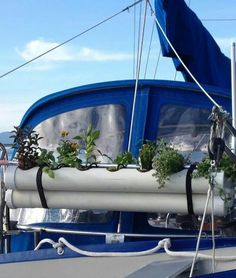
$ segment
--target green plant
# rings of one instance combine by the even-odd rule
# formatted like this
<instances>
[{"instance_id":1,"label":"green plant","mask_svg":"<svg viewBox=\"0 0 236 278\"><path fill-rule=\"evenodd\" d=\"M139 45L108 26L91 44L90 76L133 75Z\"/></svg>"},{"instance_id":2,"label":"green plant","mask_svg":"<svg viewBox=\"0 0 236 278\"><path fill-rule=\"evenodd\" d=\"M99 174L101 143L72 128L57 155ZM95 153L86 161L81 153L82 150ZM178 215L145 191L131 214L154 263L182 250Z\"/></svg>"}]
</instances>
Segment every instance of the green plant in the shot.
<instances>
[{"instance_id":1,"label":"green plant","mask_svg":"<svg viewBox=\"0 0 236 278\"><path fill-rule=\"evenodd\" d=\"M194 177L192 178L203 177L207 179L210 179L210 174L209 169L210 171L211 162L209 158L210 157L206 157L201 161L203 162L198 163L197 166L197 171L193 172L192 176Z\"/></svg>"},{"instance_id":2,"label":"green plant","mask_svg":"<svg viewBox=\"0 0 236 278\"><path fill-rule=\"evenodd\" d=\"M100 131L93 128L91 124L89 124L88 128L84 132L84 134L76 136L72 139L79 140L82 146L82 148L80 148L85 150L85 163L86 167L87 167L92 164L97 162L96 160L96 156L94 153L96 150L96 146L95 141L99 138L100 134Z\"/></svg>"},{"instance_id":3,"label":"green plant","mask_svg":"<svg viewBox=\"0 0 236 278\"><path fill-rule=\"evenodd\" d=\"M225 192L224 188L217 187L217 190L220 198L224 201L225 207L226 208L228 215L231 211L232 212L233 207L232 206L232 200L231 196L230 196Z\"/></svg>"},{"instance_id":4,"label":"green plant","mask_svg":"<svg viewBox=\"0 0 236 278\"><path fill-rule=\"evenodd\" d=\"M175 173L183 169L184 165L184 157L180 154L175 149L168 145L163 141L160 141L157 148L157 154L154 156L152 165L155 172L153 175L157 180L160 186L158 187L160 188L164 186L167 179L168 181L168 176L173 173Z\"/></svg>"},{"instance_id":5,"label":"green plant","mask_svg":"<svg viewBox=\"0 0 236 278\"><path fill-rule=\"evenodd\" d=\"M40 149L40 155L39 155L37 160L36 161L38 166L43 167L43 172L48 174L51 178L54 178L54 174L53 170L59 167L58 166L58 165L53 154L53 151L49 151L45 149Z\"/></svg>"},{"instance_id":6,"label":"green plant","mask_svg":"<svg viewBox=\"0 0 236 278\"><path fill-rule=\"evenodd\" d=\"M236 164L233 162L232 161L228 156L224 154L220 162L220 166L219 168L224 171L226 177L230 179L231 181L235 183L236 181Z\"/></svg>"},{"instance_id":7,"label":"green plant","mask_svg":"<svg viewBox=\"0 0 236 278\"><path fill-rule=\"evenodd\" d=\"M18 159L19 167L20 168L25 170L37 166L43 167L43 171L53 178L54 174L53 170L62 167L75 167L82 170L90 167L93 163L97 163L96 159L96 155L94 153L96 150L100 155L107 156L94 147L96 147L95 141L99 138L100 132L99 130L94 130L90 124L85 132L84 130L84 134L76 136L73 140L67 139L69 134L66 130L61 133L61 137L57 149L58 154L57 159L54 156L53 151L49 151L45 149L40 148L38 142L42 138L34 131L28 127L22 129L16 126L14 131L12 131L13 135L10 137L14 138L14 142L13 147L17 149L17 153L16 158ZM78 158L81 151L85 151L85 162L86 166L82 166L82 160ZM80 140L81 145L75 142L74 140Z\"/></svg>"},{"instance_id":8,"label":"green plant","mask_svg":"<svg viewBox=\"0 0 236 278\"><path fill-rule=\"evenodd\" d=\"M57 159L58 161L57 162L59 167L73 167L78 168L81 166L82 160L78 158L78 156L80 149L79 144L72 141L67 138L68 136L68 132L63 131L61 134L61 138L59 142L59 146L57 148L58 155Z\"/></svg>"},{"instance_id":9,"label":"green plant","mask_svg":"<svg viewBox=\"0 0 236 278\"><path fill-rule=\"evenodd\" d=\"M15 130L12 131L12 136L9 137L14 138L13 144L13 148L17 149L16 157L18 160L18 167L23 170L26 170L32 168L37 165L37 161L39 154L39 141L42 137L29 127L22 128L14 126Z\"/></svg>"},{"instance_id":10,"label":"green plant","mask_svg":"<svg viewBox=\"0 0 236 278\"><path fill-rule=\"evenodd\" d=\"M218 168L219 172L220 170L224 171L225 176L233 182L235 182L236 180L236 164L231 161L229 157L225 154L224 154L219 164ZM210 170L211 162L209 157L205 157L202 162L200 162L197 166L197 171L194 175L194 177L204 177L209 179L210 177Z\"/></svg>"},{"instance_id":11,"label":"green plant","mask_svg":"<svg viewBox=\"0 0 236 278\"><path fill-rule=\"evenodd\" d=\"M147 141L141 147L139 151L139 160L141 168L141 171L148 171L152 169L152 167L153 159L157 152L158 148L157 142Z\"/></svg>"},{"instance_id":12,"label":"green plant","mask_svg":"<svg viewBox=\"0 0 236 278\"><path fill-rule=\"evenodd\" d=\"M125 151L125 152L118 154L116 158L112 162L115 164L117 164L117 166L112 166L107 169L110 171L118 171L119 169L127 167L128 164L136 163L136 161L131 152L129 152Z\"/></svg>"},{"instance_id":13,"label":"green plant","mask_svg":"<svg viewBox=\"0 0 236 278\"><path fill-rule=\"evenodd\" d=\"M225 176L234 183L235 183L236 179L236 167L235 163L232 162L228 156L224 154L221 160L217 169L219 171L224 171ZM197 171L193 173L193 178L199 177L203 177L207 179L211 182L211 176L212 178L211 169L211 161L209 157L205 157L202 162L200 162L197 166ZM224 202L225 206L228 210L229 213L232 208L231 197L229 197L223 188L216 186L219 195Z\"/></svg>"},{"instance_id":14,"label":"green plant","mask_svg":"<svg viewBox=\"0 0 236 278\"><path fill-rule=\"evenodd\" d=\"M114 159L114 163L118 165L118 166L122 166L125 167L129 164L135 163L135 159L132 154L131 152L123 152L123 153L116 155L118 156Z\"/></svg>"}]
</instances>

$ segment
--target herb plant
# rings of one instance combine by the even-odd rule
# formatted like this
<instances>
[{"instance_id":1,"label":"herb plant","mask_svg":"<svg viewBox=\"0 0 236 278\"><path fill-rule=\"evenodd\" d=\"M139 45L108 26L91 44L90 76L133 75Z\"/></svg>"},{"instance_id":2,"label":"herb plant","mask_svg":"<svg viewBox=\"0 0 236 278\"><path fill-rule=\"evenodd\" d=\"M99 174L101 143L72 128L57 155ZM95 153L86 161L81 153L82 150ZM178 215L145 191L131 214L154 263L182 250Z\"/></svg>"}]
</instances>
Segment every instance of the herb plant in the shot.
<instances>
[{"instance_id":1,"label":"herb plant","mask_svg":"<svg viewBox=\"0 0 236 278\"><path fill-rule=\"evenodd\" d=\"M129 164L131 164L136 162L136 161L131 152L124 152L119 154L118 154L116 158L115 158L113 162L118 165L115 167L110 167L109 170L112 171L116 171L122 168L128 167L126 166Z\"/></svg>"},{"instance_id":2,"label":"herb plant","mask_svg":"<svg viewBox=\"0 0 236 278\"><path fill-rule=\"evenodd\" d=\"M203 162L198 163L197 166L197 171L194 171L192 175L195 178L199 177L203 177L207 179L210 179L210 174L209 169L210 171L211 162L209 158L210 157L206 157L201 161Z\"/></svg>"},{"instance_id":3,"label":"herb plant","mask_svg":"<svg viewBox=\"0 0 236 278\"><path fill-rule=\"evenodd\" d=\"M17 149L16 157L18 160L18 167L23 170L26 170L32 168L37 165L37 161L39 154L39 141L42 137L29 127L22 128L18 127L13 127L15 128L12 132L13 135L9 137L14 138L13 144L13 148Z\"/></svg>"},{"instance_id":4,"label":"herb plant","mask_svg":"<svg viewBox=\"0 0 236 278\"><path fill-rule=\"evenodd\" d=\"M37 164L39 167L43 167L43 172L48 174L51 178L54 178L54 174L53 170L58 168L58 165L53 154L53 151L49 151L45 149L41 149L40 148L41 152L37 160L36 159Z\"/></svg>"},{"instance_id":5,"label":"herb plant","mask_svg":"<svg viewBox=\"0 0 236 278\"><path fill-rule=\"evenodd\" d=\"M229 178L234 184L236 181L236 164L233 162L232 161L228 156L224 154L220 162L220 169L224 171L226 177Z\"/></svg>"},{"instance_id":6,"label":"herb plant","mask_svg":"<svg viewBox=\"0 0 236 278\"><path fill-rule=\"evenodd\" d=\"M123 152L123 153L116 155L118 156L114 159L114 163L121 166L125 167L129 164L135 163L135 160L131 152Z\"/></svg>"},{"instance_id":7,"label":"herb plant","mask_svg":"<svg viewBox=\"0 0 236 278\"><path fill-rule=\"evenodd\" d=\"M181 170L184 168L184 157L180 154L173 148L162 141L158 144L158 146L157 153L153 159L153 163L152 165L155 172L153 175L157 180L160 186L158 187L160 188L164 186L167 179L168 181L168 176Z\"/></svg>"},{"instance_id":8,"label":"herb plant","mask_svg":"<svg viewBox=\"0 0 236 278\"><path fill-rule=\"evenodd\" d=\"M94 153L96 150L96 146L95 141L99 138L100 134L100 131L93 128L91 124L90 123L87 129L84 133L84 134L76 136L72 139L79 140L82 146L82 150L83 148L85 151L85 167L91 166L90 165L97 162L96 160L96 156Z\"/></svg>"},{"instance_id":9,"label":"herb plant","mask_svg":"<svg viewBox=\"0 0 236 278\"><path fill-rule=\"evenodd\" d=\"M229 157L225 154L224 154L221 159L219 165L217 169L217 171L224 171L225 177L229 179L231 182L235 184L236 180L236 164L231 161ZM212 175L210 169L211 165L211 161L209 157L205 157L202 162L200 162L197 166L197 171L193 173L193 178L199 177L203 177L207 179L211 182L211 177ZM225 206L228 211L229 214L233 206L232 205L231 198L224 189L217 186L217 190L219 195L224 202Z\"/></svg>"},{"instance_id":10,"label":"herb plant","mask_svg":"<svg viewBox=\"0 0 236 278\"><path fill-rule=\"evenodd\" d=\"M61 133L61 137L58 148L57 149L58 154L57 161L59 167L73 167L78 168L81 166L82 160L78 158L79 151L80 149L79 144L72 141L67 138L69 133L64 131L64 132Z\"/></svg>"},{"instance_id":11,"label":"herb plant","mask_svg":"<svg viewBox=\"0 0 236 278\"><path fill-rule=\"evenodd\" d=\"M140 150L139 151L139 161L141 168L140 170L143 171L148 171L152 169L152 167L153 159L157 152L158 146L156 143L157 142L148 141L142 145Z\"/></svg>"},{"instance_id":12,"label":"herb plant","mask_svg":"<svg viewBox=\"0 0 236 278\"><path fill-rule=\"evenodd\" d=\"M236 182L236 164L232 162L228 156L224 154L219 164L218 169L224 171L225 176L233 182ZM210 167L211 165L209 157L205 157L202 162L200 162L197 166L197 171L194 175L194 177L204 177L209 179L210 177Z\"/></svg>"},{"instance_id":13,"label":"herb plant","mask_svg":"<svg viewBox=\"0 0 236 278\"><path fill-rule=\"evenodd\" d=\"M81 170L88 169L92 164L97 163L96 152L103 155L96 147L96 141L100 135L100 131L93 128L91 123L82 135L75 136L72 140L68 138L68 132L63 131L57 148L58 156L55 158L53 151L49 151L45 149L40 149L38 142L41 138L37 133L29 128L22 129L16 126L12 136L14 139L14 147L17 148L17 158L19 162L19 168L24 169L29 169L35 166L43 167L43 171L53 178L54 174L53 170L62 167L74 167ZM142 146L139 153L139 159L142 171L147 171L153 168L156 172L152 175L159 181L160 187L164 186L165 182L170 174L180 171L183 167L184 163L184 158L174 149L162 141L157 144L156 142L147 141ZM110 167L109 170L114 171L118 170L122 167L126 167L128 164L137 163L131 152L126 152L119 154L113 162L118 165L112 169ZM84 151L85 155L85 166L82 165L82 161L78 156ZM231 164L225 162L226 168L230 171ZM236 168L235 170L235 180L236 178Z\"/></svg>"}]
</instances>

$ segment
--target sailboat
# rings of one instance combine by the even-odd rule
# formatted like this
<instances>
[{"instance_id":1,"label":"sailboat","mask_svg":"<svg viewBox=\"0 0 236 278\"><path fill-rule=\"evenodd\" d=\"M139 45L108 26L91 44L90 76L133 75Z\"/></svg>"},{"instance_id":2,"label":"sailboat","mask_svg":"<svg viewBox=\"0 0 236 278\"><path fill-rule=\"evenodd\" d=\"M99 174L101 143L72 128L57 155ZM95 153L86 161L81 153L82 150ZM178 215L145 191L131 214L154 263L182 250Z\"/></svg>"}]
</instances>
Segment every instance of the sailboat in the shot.
<instances>
[{"instance_id":1,"label":"sailboat","mask_svg":"<svg viewBox=\"0 0 236 278\"><path fill-rule=\"evenodd\" d=\"M137 72L137 80L124 80L99 83L72 88L49 95L39 100L28 109L19 125L21 130L31 127L40 136L39 147L52 152L57 150L62 131L66 130L72 138L85 130L91 135L92 129L99 132L100 137L96 136L96 146L100 151L99 161L88 166L82 163L80 169L65 167L53 170L53 178L38 166L25 170L19 169L19 161L0 160L3 168L1 208L1 242L0 269L1 277L24 277L28 274L32 277L75 277L205 277L233 277L236 272L236 252L234 206L234 185L230 184L222 172L216 172L220 152L226 152L233 161L235 157L223 136L225 128L235 136L235 131L228 114L231 110L231 95L230 60L222 54L214 40L197 17L189 8L183 0L155 0L155 9L148 0L144 6L151 9L159 33L163 55L171 57L176 68L183 73L185 81L140 80ZM188 156L190 164L200 160L205 152L209 151L212 156L211 170L220 187L215 190L216 185L204 178L192 178L193 167L189 166L171 175L163 187L153 178L154 170L143 172L140 164L127 164L122 169L108 162L121 152L128 149L137 158L141 142L155 141L159 138L163 138ZM115 167L117 171L109 171L109 167ZM224 193L228 202L218 192ZM124 10L131 9L139 1ZM3 152L2 159L6 156L2 145ZM211 123L208 119L211 114Z\"/></svg>"}]
</instances>

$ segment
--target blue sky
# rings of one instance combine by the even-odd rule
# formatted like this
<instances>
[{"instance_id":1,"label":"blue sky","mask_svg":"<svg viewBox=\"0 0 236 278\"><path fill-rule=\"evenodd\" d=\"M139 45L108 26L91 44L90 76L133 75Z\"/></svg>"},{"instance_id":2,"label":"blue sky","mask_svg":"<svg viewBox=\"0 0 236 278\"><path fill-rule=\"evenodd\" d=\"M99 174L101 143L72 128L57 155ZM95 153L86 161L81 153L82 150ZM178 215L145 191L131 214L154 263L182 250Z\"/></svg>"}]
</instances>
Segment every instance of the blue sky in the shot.
<instances>
[{"instance_id":1,"label":"blue sky","mask_svg":"<svg viewBox=\"0 0 236 278\"><path fill-rule=\"evenodd\" d=\"M1 116L0 131L11 130L14 125L18 125L26 109L38 99L48 94L65 89L85 84L118 79L133 79L133 32L134 8L129 11L125 12L102 26L78 38L67 45L37 61L5 77L0 80L0 93L1 97L0 106ZM0 75L19 65L71 37L131 4L134 0L118 0L114 1L108 0L69 0L65 1L59 0L20 0L13 0L9 1L1 1L0 22L0 35L1 39L0 50ZM185 0L201 19L218 18L236 18L236 0L223 1L207 0ZM226 55L229 55L230 41L236 40L236 21L226 22L218 22L204 21L203 23L213 35ZM161 58L156 77L160 79L173 79L175 75L171 61L166 58ZM146 78L153 78L156 61L160 48L155 30L147 75ZM153 20L148 12L146 39L144 46L144 56L147 55ZM177 79L182 80L181 75L177 73ZM140 76L144 77L144 67ZM137 15L139 11L138 5L136 9Z\"/></svg>"}]
</instances>

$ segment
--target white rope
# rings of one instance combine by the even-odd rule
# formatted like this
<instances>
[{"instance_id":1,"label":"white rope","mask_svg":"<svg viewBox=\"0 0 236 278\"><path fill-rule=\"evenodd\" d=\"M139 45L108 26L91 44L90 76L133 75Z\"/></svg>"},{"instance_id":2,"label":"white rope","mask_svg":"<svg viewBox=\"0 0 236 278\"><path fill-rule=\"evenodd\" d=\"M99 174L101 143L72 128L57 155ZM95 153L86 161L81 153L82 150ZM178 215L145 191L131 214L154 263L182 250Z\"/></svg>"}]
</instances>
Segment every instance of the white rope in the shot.
<instances>
[{"instance_id":1,"label":"white rope","mask_svg":"<svg viewBox=\"0 0 236 278\"><path fill-rule=\"evenodd\" d=\"M65 246L71 250L81 255L92 257L121 257L142 256L149 255L153 254L163 248L164 248L165 251L167 255L174 257L193 257L195 256L195 252L188 252L172 251L169 249L171 245L171 242L169 238L166 238L162 240L160 240L156 246L150 249L142 251L132 252L99 252L87 251L80 248L76 247L68 242L65 238L61 237L62 238L59 238L58 242L56 242L50 239L42 239L34 250L38 250L43 244L47 243L51 244L53 248L57 249L58 254L61 255L64 253L64 248ZM236 260L236 255L234 256L216 256L215 259L219 261L229 261ZM203 259L211 259L213 255L202 254L204 253L198 253L197 257Z\"/></svg>"},{"instance_id":2,"label":"white rope","mask_svg":"<svg viewBox=\"0 0 236 278\"><path fill-rule=\"evenodd\" d=\"M173 251L169 250L169 243L168 245L166 240L164 243L164 249L166 253L170 256L177 257L175 256L184 257L193 257L195 256L195 252L187 252ZM236 255L234 256L215 256L215 259L218 261L229 261L236 260ZM201 253L198 253L197 257L201 259L212 259L212 255L205 254ZM191 277L190 275L189 277Z\"/></svg>"},{"instance_id":3,"label":"white rope","mask_svg":"<svg viewBox=\"0 0 236 278\"><path fill-rule=\"evenodd\" d=\"M48 238L41 240L35 248L34 251L39 250L42 245L46 243L51 244L53 248L57 249L57 253L60 255L62 255L64 252L63 244L58 241L58 242L53 241L52 239L46 239Z\"/></svg>"},{"instance_id":4,"label":"white rope","mask_svg":"<svg viewBox=\"0 0 236 278\"><path fill-rule=\"evenodd\" d=\"M54 242L53 240L49 239L42 239L34 250L38 250L44 243L48 243L52 245L54 247L53 248L57 249L59 255L62 255L64 252L64 246L68 247L71 250L81 255L92 257L121 257L140 256L149 255L154 253L163 248L164 248L164 245L168 246L169 248L170 244L170 239L164 239L160 241L159 242L156 246L150 249L142 251L134 252L96 252L83 250L69 243L65 238L61 237L62 238L59 238L58 242Z\"/></svg>"},{"instance_id":5,"label":"white rope","mask_svg":"<svg viewBox=\"0 0 236 278\"><path fill-rule=\"evenodd\" d=\"M197 240L196 248L194 253L192 254L194 254L189 277L192 277L195 264L196 260L198 256L198 253L200 244L201 236L205 219L208 206L211 194L211 189L209 184L209 188L207 193L207 197L205 205L202 219Z\"/></svg>"},{"instance_id":6,"label":"white rope","mask_svg":"<svg viewBox=\"0 0 236 278\"><path fill-rule=\"evenodd\" d=\"M159 28L166 40L170 46L172 50L183 66L187 72L194 81L206 96L210 99L213 104L219 108L222 108L217 103L208 93L198 81L190 71L181 58L168 38L164 31L155 14L152 6L149 0L147 0L148 3L150 7L151 11L154 16L154 18Z\"/></svg>"},{"instance_id":7,"label":"white rope","mask_svg":"<svg viewBox=\"0 0 236 278\"><path fill-rule=\"evenodd\" d=\"M215 250L215 230L213 229L215 229L214 225L215 227L214 214L214 190L212 187L211 192L211 222L212 222L211 224L212 228L211 226L212 232L212 273L215 273L215 255L216 257Z\"/></svg>"}]
</instances>

